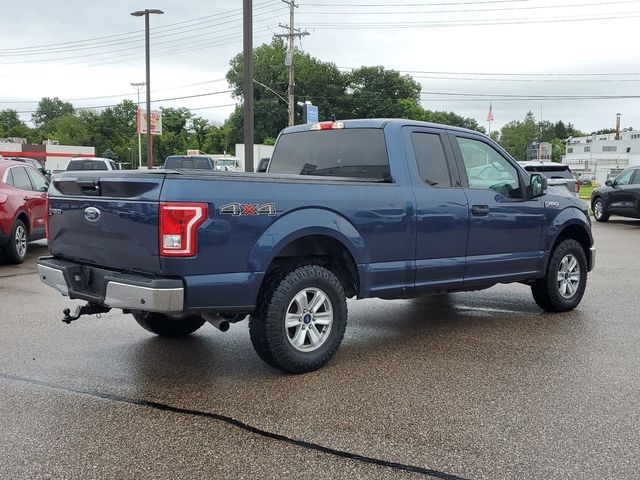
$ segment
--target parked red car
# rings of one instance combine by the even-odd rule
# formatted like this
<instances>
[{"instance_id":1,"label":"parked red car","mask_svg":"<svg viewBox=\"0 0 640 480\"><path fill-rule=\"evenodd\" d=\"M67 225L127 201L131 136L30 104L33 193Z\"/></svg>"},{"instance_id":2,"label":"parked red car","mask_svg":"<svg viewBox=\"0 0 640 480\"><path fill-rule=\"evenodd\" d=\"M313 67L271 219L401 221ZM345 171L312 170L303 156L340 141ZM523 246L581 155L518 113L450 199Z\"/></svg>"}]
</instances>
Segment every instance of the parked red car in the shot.
<instances>
[{"instance_id":1,"label":"parked red car","mask_svg":"<svg viewBox=\"0 0 640 480\"><path fill-rule=\"evenodd\" d=\"M22 263L27 255L28 243L45 237L46 211L46 198L48 187L48 182L42 174L30 165L20 162L0 159L0 248L5 259L10 263Z\"/></svg>"}]
</instances>

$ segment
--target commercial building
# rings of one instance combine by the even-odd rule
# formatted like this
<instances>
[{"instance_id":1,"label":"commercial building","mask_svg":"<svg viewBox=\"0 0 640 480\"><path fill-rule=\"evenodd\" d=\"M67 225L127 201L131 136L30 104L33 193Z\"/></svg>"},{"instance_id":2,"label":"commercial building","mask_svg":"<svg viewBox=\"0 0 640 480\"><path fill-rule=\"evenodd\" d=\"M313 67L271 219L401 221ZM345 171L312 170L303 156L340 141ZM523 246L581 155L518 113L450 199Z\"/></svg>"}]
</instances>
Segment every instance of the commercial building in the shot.
<instances>
[{"instance_id":1,"label":"commercial building","mask_svg":"<svg viewBox=\"0 0 640 480\"><path fill-rule=\"evenodd\" d=\"M64 170L72 157L95 157L95 147L60 145L54 141L46 141L41 145L26 143L26 139L22 138L0 138L0 156L8 157L12 156L32 158L37 160L42 163L45 169L53 172Z\"/></svg>"},{"instance_id":2,"label":"commercial building","mask_svg":"<svg viewBox=\"0 0 640 480\"><path fill-rule=\"evenodd\" d=\"M566 152L562 163L566 163L578 178L585 178L595 180L602 184L608 179L616 176L623 170L629 166L640 165L640 131L622 131L618 133L603 134L569 138L566 143Z\"/></svg>"}]
</instances>

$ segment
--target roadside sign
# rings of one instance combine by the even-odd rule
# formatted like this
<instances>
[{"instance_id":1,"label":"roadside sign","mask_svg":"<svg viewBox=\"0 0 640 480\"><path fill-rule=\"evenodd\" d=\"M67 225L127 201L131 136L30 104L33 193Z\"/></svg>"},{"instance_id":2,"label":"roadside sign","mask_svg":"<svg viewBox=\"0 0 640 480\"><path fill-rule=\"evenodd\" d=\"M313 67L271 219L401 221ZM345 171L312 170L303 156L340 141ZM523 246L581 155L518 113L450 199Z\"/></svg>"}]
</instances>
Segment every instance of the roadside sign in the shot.
<instances>
[{"instance_id":1,"label":"roadside sign","mask_svg":"<svg viewBox=\"0 0 640 480\"><path fill-rule=\"evenodd\" d=\"M307 108L307 123L317 123L319 120L319 111L318 106L310 105Z\"/></svg>"},{"instance_id":2,"label":"roadside sign","mask_svg":"<svg viewBox=\"0 0 640 480\"><path fill-rule=\"evenodd\" d=\"M158 111L151 111L151 135L162 135L162 112ZM138 109L137 122L137 134L147 134L147 117L146 110Z\"/></svg>"},{"instance_id":3,"label":"roadside sign","mask_svg":"<svg viewBox=\"0 0 640 480\"><path fill-rule=\"evenodd\" d=\"M319 111L318 106L313 105L309 103L305 103L303 107L303 119L304 123L319 123Z\"/></svg>"}]
</instances>

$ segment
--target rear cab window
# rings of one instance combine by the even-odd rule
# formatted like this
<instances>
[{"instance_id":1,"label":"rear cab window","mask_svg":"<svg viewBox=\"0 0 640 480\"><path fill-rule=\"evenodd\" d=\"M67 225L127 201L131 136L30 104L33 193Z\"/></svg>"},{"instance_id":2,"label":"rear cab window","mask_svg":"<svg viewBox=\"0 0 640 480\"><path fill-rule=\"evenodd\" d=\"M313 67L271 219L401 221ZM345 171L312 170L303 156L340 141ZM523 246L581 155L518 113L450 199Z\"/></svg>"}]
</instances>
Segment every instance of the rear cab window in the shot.
<instances>
[{"instance_id":1,"label":"rear cab window","mask_svg":"<svg viewBox=\"0 0 640 480\"><path fill-rule=\"evenodd\" d=\"M83 168L83 161L81 160L73 160L69 162L69 163L66 170L82 170Z\"/></svg>"},{"instance_id":2,"label":"rear cab window","mask_svg":"<svg viewBox=\"0 0 640 480\"><path fill-rule=\"evenodd\" d=\"M165 161L164 168L169 169L188 169L211 170L211 163L208 157L186 156L169 156Z\"/></svg>"},{"instance_id":3,"label":"rear cab window","mask_svg":"<svg viewBox=\"0 0 640 480\"><path fill-rule=\"evenodd\" d=\"M368 180L390 182L391 178L389 162L383 130L375 128L346 128L342 129L296 132L283 134L277 142L269 168L269 173L358 178Z\"/></svg>"},{"instance_id":4,"label":"rear cab window","mask_svg":"<svg viewBox=\"0 0 640 480\"><path fill-rule=\"evenodd\" d=\"M546 178L551 179L574 179L574 178L570 170L565 166L541 166L529 165L525 166L525 170L529 173L538 173L543 174Z\"/></svg>"}]
</instances>

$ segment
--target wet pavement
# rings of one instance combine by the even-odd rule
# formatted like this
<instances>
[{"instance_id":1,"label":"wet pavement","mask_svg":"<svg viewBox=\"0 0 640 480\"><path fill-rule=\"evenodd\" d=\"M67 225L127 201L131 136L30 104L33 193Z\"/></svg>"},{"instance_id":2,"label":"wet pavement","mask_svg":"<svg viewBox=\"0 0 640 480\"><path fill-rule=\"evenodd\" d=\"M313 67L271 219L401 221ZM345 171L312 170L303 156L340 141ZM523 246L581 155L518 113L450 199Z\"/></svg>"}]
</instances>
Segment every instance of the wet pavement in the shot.
<instances>
[{"instance_id":1,"label":"wet pavement","mask_svg":"<svg viewBox=\"0 0 640 480\"><path fill-rule=\"evenodd\" d=\"M638 478L640 463L640 300L638 296L640 221L615 219L593 226L599 252L596 270L591 273L585 298L577 310L564 314L545 314L534 303L527 286L500 285L486 291L402 301L351 301L346 338L336 358L325 369L303 376L285 376L263 364L252 350L246 322L233 325L227 334L206 325L189 339L171 340L154 337L121 312L82 319L68 326L60 322L62 309L74 304L38 281L34 259L47 250L36 246L24 266L0 265L0 478L330 478L603 479Z\"/></svg>"}]
</instances>

